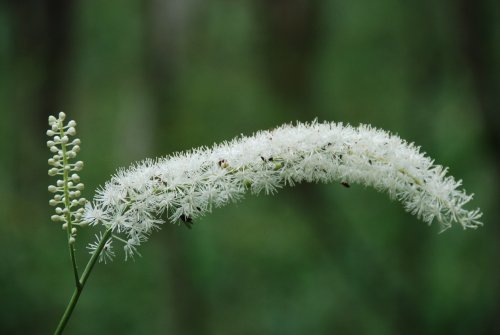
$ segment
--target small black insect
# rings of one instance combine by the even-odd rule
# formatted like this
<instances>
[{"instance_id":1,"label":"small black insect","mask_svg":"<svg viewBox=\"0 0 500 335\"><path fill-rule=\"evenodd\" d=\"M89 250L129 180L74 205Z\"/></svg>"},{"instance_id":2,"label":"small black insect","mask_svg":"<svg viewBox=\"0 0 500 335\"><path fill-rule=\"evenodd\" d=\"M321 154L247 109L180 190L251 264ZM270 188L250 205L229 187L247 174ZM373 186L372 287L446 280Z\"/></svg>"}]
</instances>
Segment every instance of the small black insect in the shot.
<instances>
[{"instance_id":1,"label":"small black insect","mask_svg":"<svg viewBox=\"0 0 500 335\"><path fill-rule=\"evenodd\" d=\"M226 168L228 165L227 161L224 159L222 159L218 161L218 163L219 167L224 168Z\"/></svg>"},{"instance_id":2,"label":"small black insect","mask_svg":"<svg viewBox=\"0 0 500 335\"><path fill-rule=\"evenodd\" d=\"M370 158L368 161L371 166L372 164L372 162Z\"/></svg>"},{"instance_id":3,"label":"small black insect","mask_svg":"<svg viewBox=\"0 0 500 335\"><path fill-rule=\"evenodd\" d=\"M151 176L149 179L149 180L157 182L162 182L162 181L161 177L157 176Z\"/></svg>"},{"instance_id":4,"label":"small black insect","mask_svg":"<svg viewBox=\"0 0 500 335\"><path fill-rule=\"evenodd\" d=\"M266 162L266 159L262 156L260 156L261 160L265 162Z\"/></svg>"},{"instance_id":5,"label":"small black insect","mask_svg":"<svg viewBox=\"0 0 500 335\"><path fill-rule=\"evenodd\" d=\"M192 222L192 218L184 214L183 213L180 217L180 219L184 222L190 222L190 223Z\"/></svg>"},{"instance_id":6,"label":"small black insect","mask_svg":"<svg viewBox=\"0 0 500 335\"><path fill-rule=\"evenodd\" d=\"M191 229L193 224L193 222L192 218L184 214L183 213L180 217L180 220L185 224L188 229Z\"/></svg>"},{"instance_id":7,"label":"small black insect","mask_svg":"<svg viewBox=\"0 0 500 335\"><path fill-rule=\"evenodd\" d=\"M342 184L341 185L347 188L351 187L350 186L350 184L344 181L340 183Z\"/></svg>"}]
</instances>

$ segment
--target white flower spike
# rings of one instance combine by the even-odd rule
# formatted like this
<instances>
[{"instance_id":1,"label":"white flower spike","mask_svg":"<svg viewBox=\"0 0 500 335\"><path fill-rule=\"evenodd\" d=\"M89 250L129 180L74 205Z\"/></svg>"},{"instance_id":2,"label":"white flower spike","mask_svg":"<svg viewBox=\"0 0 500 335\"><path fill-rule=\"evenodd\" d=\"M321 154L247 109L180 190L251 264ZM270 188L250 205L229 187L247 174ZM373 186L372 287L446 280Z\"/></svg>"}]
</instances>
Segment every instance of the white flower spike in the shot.
<instances>
[{"instance_id":1,"label":"white flower spike","mask_svg":"<svg viewBox=\"0 0 500 335\"><path fill-rule=\"evenodd\" d=\"M384 131L365 125L353 127L339 123L315 122L281 126L273 130L259 132L249 137L242 136L209 148L204 147L158 159L139 162L127 169L120 169L97 193L92 204L87 204L83 217L86 222L93 225L102 224L116 234L124 234L125 249L127 256L133 255L138 245L147 240L149 234L163 223L162 214L172 222L184 222L189 228L194 219L210 212L215 207L219 207L242 198L247 190L255 194L262 192L274 193L283 186L304 182L340 182L347 187L351 184L362 184L388 193L391 198L399 200L407 210L429 224L436 220L444 231L456 222L464 228L476 228L482 224L479 220L482 214L479 209L470 211L463 207L473 198L460 189L461 182L447 175L447 169L437 165L414 145Z\"/></svg>"}]
</instances>

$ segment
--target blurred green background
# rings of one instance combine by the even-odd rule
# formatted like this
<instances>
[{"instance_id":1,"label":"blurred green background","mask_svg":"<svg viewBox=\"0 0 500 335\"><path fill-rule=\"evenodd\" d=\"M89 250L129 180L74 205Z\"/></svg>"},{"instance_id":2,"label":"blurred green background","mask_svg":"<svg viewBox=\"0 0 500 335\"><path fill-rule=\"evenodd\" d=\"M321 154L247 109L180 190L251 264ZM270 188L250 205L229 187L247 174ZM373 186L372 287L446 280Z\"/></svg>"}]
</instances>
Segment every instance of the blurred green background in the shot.
<instances>
[{"instance_id":1,"label":"blurred green background","mask_svg":"<svg viewBox=\"0 0 500 335\"><path fill-rule=\"evenodd\" d=\"M305 185L283 190L276 196L249 197L241 203L222 208L195 223L193 231L168 223L141 248L142 257L125 263L120 254L115 262L96 266L67 329L68 334L500 334L499 190L500 186L500 55L499 2L494 0L414 1L224 0L155 0L63 1L0 1L0 334L45 334L53 332L73 289L64 231L50 220L47 167L46 129L48 115L63 110L79 124L87 199L118 168L139 160L212 143L295 120L323 120L373 124L417 143L440 164L451 167L451 172L476 196L470 208L482 207L485 226L477 231L464 231L457 226L440 235L438 225L428 227L383 194L355 185L348 189L337 185ZM80 230L76 250L82 267L88 256L84 246L98 230Z\"/></svg>"}]
</instances>

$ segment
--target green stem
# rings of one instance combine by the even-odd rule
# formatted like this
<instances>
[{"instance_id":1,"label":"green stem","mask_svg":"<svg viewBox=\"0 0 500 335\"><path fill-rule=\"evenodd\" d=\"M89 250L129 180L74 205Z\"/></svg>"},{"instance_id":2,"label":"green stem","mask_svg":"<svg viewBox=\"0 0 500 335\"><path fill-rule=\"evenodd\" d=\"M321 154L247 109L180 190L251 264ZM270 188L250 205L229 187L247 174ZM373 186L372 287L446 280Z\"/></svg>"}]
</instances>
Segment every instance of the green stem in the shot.
<instances>
[{"instance_id":1,"label":"green stem","mask_svg":"<svg viewBox=\"0 0 500 335\"><path fill-rule=\"evenodd\" d=\"M109 239L111 235L112 229L113 228L108 228L103 235L99 244L96 250L93 254L86 266L80 280L82 287L84 286L94 266L106 243Z\"/></svg>"},{"instance_id":2,"label":"green stem","mask_svg":"<svg viewBox=\"0 0 500 335\"><path fill-rule=\"evenodd\" d=\"M80 286L79 277L76 259L74 246L71 242L71 233L73 226L71 218L71 205L69 197L69 189L68 185L69 179L69 174L66 168L69 164L67 155L67 151L66 144L62 142L61 146L63 162L64 172L63 170L64 190L64 204L67 211L66 215L67 227L66 226L69 251L74 275L75 283L76 287ZM60 134L61 138L65 135L63 128L61 124L60 130Z\"/></svg>"},{"instance_id":3,"label":"green stem","mask_svg":"<svg viewBox=\"0 0 500 335\"><path fill-rule=\"evenodd\" d=\"M58 335L62 333L66 325L69 320L82 292L86 282L104 247L106 243L109 239L111 234L111 229L108 229L104 234L97 248L89 260L81 277L77 282L75 289L71 297L67 307L53 335Z\"/></svg>"},{"instance_id":4,"label":"green stem","mask_svg":"<svg viewBox=\"0 0 500 335\"><path fill-rule=\"evenodd\" d=\"M58 334L62 334L63 331L75 307L83 288L84 287L76 287L65 311L54 333L54 335Z\"/></svg>"}]
</instances>

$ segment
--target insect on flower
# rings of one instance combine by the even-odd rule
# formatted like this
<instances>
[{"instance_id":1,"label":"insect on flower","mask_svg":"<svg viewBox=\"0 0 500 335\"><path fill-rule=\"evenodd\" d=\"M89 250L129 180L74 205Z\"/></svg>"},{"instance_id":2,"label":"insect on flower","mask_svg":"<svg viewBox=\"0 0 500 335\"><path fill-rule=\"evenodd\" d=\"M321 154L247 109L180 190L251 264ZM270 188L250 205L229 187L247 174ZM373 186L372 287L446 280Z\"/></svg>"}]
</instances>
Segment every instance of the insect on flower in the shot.
<instances>
[{"instance_id":1,"label":"insect on flower","mask_svg":"<svg viewBox=\"0 0 500 335\"><path fill-rule=\"evenodd\" d=\"M192 218L184 214L183 213L180 217L180 219L185 225L188 229L192 229L193 222Z\"/></svg>"}]
</instances>

